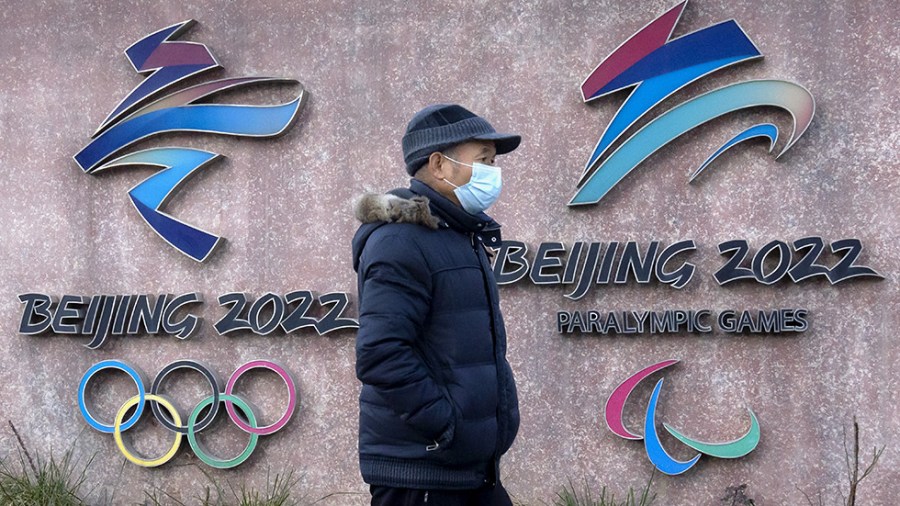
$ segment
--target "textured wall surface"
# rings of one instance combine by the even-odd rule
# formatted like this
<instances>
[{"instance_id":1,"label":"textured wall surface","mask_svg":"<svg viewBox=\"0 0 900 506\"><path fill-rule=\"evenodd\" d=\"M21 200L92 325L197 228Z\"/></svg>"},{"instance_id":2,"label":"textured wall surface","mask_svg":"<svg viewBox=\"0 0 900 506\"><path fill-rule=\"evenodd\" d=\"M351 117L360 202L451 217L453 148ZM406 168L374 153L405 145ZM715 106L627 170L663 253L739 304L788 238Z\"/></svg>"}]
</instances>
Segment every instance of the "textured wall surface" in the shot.
<instances>
[{"instance_id":1,"label":"textured wall surface","mask_svg":"<svg viewBox=\"0 0 900 506\"><path fill-rule=\"evenodd\" d=\"M603 405L612 389L635 370L671 357L683 361L668 372L658 418L702 439L724 441L744 433L750 406L762 424L762 442L752 454L734 461L705 458L683 476L653 478L660 504L716 504L727 487L745 483L757 504L802 504L804 492L835 500L845 477L843 432L858 415L864 448L887 444L883 461L860 491L865 504L891 504L900 493L898 345L898 218L900 214L896 69L900 61L897 2L695 0L688 5L675 36L734 17L766 58L736 66L680 91L673 104L724 83L763 78L787 79L806 86L816 98L817 114L805 136L778 162L757 143L730 151L693 185L689 173L731 134L761 118L789 126L787 115L769 109L725 116L680 138L647 160L596 206L566 207L590 150L626 95L619 93L586 106L580 98L580 82L619 44L673 4L664 0L577 2L400 2L310 1L46 2L5 2L0 16L0 165L6 170L0 203L0 341L6 360L0 371L0 454L13 459L17 447L5 420L14 422L31 452L45 455L71 448L83 459L95 455L87 485L93 502L136 502L148 493L188 501L215 481L261 486L269 475L294 470L299 490L313 499L341 491L321 504L365 504L367 496L356 463L357 391L353 332L217 336L211 325L226 311L214 301L221 293L305 290L356 292L348 245L355 229L350 203L357 194L405 185L399 141L410 115L431 102L456 101L487 117L497 128L522 134L521 149L498 160L504 170L504 195L492 213L504 226L504 238L524 241L534 251L542 241L697 241L695 278L681 291L659 283L598 286L579 302L564 298L569 289L518 283L501 289L512 365L518 379L522 417L520 436L501 466L507 488L527 505L550 501L566 481L608 484L615 493L645 483L652 469L641 444L616 438L603 424ZM225 68L218 76L270 75L297 78L311 95L295 127L277 140L173 134L134 147L178 145L214 151L227 156L197 175L166 208L176 217L228 238L227 244L201 265L172 249L147 227L128 201L127 190L154 172L148 168L113 170L89 177L71 159L117 102L141 81L121 52L146 34L192 17L199 24L180 39L205 43ZM288 428L263 439L252 459L236 471L209 471L185 447L170 464L151 470L125 464L111 437L88 429L76 406L78 381L91 364L110 358L130 360L152 375L175 358L203 359L224 377L250 358L278 359L294 373L303 400ZM190 341L156 335L115 339L97 351L86 349L86 338L19 335L20 293L77 294L182 293L200 291L206 302L192 310L206 322ZM810 329L803 334L762 335L561 336L555 329L556 310L772 309L802 306L810 311ZM774 239L791 241L811 234L829 241L855 236L866 246L860 261L885 275L881 281L717 285L712 275L724 262L715 247L727 239L747 239L754 250ZM269 422L282 410L278 380L261 373L242 386ZM221 453L238 451L246 437L223 420L214 426L207 443ZM185 410L206 394L200 378L183 373L170 387ZM97 404L110 417L132 390L111 373ZM229 101L273 103L289 100L297 90L283 86L226 96ZM163 451L170 435L146 421L133 440L146 453ZM642 385L625 419L637 428L650 386ZM688 458L688 449L664 438L673 456Z\"/></svg>"}]
</instances>

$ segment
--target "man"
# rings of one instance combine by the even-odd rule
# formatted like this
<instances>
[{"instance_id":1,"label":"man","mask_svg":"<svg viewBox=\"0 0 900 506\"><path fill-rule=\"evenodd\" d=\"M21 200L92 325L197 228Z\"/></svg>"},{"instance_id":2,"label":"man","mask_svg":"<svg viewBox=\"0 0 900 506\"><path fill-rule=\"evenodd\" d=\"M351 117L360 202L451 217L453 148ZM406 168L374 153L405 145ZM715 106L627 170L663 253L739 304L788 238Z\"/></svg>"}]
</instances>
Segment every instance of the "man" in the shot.
<instances>
[{"instance_id":1,"label":"man","mask_svg":"<svg viewBox=\"0 0 900 506\"><path fill-rule=\"evenodd\" d=\"M486 246L500 246L499 225L484 213L501 192L500 168L494 166L495 156L513 151L520 143L520 136L497 133L487 121L458 105L437 104L425 108L412 118L401 141L407 171L413 178L408 189L396 189L385 195L365 195L356 206L357 217L363 222L353 240L354 269L358 272L359 314L360 326L357 337L357 376L363 384L360 396L359 450L361 474L372 492L372 505L511 505L510 500L499 479L499 459L511 446L519 426L518 402L513 375L506 358L506 334Z\"/></svg>"}]
</instances>

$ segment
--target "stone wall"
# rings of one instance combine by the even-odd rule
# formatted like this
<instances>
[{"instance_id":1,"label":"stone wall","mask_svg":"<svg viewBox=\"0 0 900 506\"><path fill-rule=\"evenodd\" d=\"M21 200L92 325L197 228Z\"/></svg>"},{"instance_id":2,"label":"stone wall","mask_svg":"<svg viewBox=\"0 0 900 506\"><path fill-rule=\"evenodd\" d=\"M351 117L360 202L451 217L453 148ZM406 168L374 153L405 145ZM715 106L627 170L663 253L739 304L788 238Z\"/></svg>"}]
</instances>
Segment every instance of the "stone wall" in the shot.
<instances>
[{"instance_id":1,"label":"stone wall","mask_svg":"<svg viewBox=\"0 0 900 506\"><path fill-rule=\"evenodd\" d=\"M354 196L405 185L399 141L409 117L429 102L457 102L487 117L499 130L521 133L522 147L498 160L504 171L504 193L491 214L504 225L504 239L525 242L532 255L542 241L636 241L642 246L694 239L698 249L684 256L698 271L681 291L658 282L599 285L577 302L564 297L571 287L534 285L526 280L501 289L512 364L519 386L523 426L502 467L506 486L519 501L540 505L567 483L609 484L615 492L645 484L653 469L640 443L617 438L604 426L603 407L611 391L634 371L668 358L682 360L668 371L657 417L700 439L725 442L747 431L747 408L754 409L763 430L758 449L738 460L704 459L684 475L654 477L661 504L715 504L729 486L746 483L757 504L802 504L802 491L834 499L844 478L843 430L859 416L863 446L888 445L882 463L861 491L866 504L887 504L900 493L898 354L898 171L897 4L890 0L769 2L696 0L686 7L675 37L734 17L766 58L735 66L685 88L666 107L721 85L749 79L786 79L803 85L816 97L816 115L806 135L778 161L756 142L729 151L691 185L688 174L726 139L755 120L774 121L790 135L790 117L771 108L732 114L706 124L656 152L595 206L567 207L586 159L628 92L583 104L579 85L603 58L644 25L673 6L670 2L383 2L253 1L7 3L0 21L0 163L7 175L0 201L0 336L7 363L0 370L0 421L12 420L32 452L45 455L71 448L83 459L95 455L88 483L94 501L135 502L152 493L189 501L211 482L264 486L268 475L294 470L299 492L315 498L342 491L321 504L365 504L367 496L355 463L357 411L353 331L218 335L212 325L227 311L215 301L223 293L349 292L355 316L355 278L350 259ZM204 43L224 68L216 77L265 75L296 78L311 95L294 127L276 140L176 133L143 142L134 147L186 146L226 155L194 177L166 208L173 216L228 239L203 265L177 252L149 229L129 202L128 190L154 172L151 168L119 169L86 176L72 160L113 106L142 80L123 57L122 50L147 34L188 18L199 24L179 39ZM206 469L187 447L160 469L145 469L125 463L111 436L88 429L76 405L79 380L90 366L104 359L127 359L152 375L177 358L202 359L224 377L251 358L277 359L295 375L302 405L286 429L264 438L249 461L232 472ZM188 341L162 335L117 338L92 351L83 337L19 335L20 294L179 294L197 291L206 301L190 310L205 322ZM860 239L865 248L859 262L883 273L884 280L780 282L772 286L746 281L719 286L711 275L727 261L715 249L723 240L746 239L754 252L773 239L789 242L808 236ZM806 308L810 327L803 333L763 334L559 335L556 311L701 310ZM283 407L280 382L261 373L240 384L270 423ZM95 384L97 408L111 417L133 389L120 375L108 374ZM266 104L291 100L299 88L280 84L224 95L223 102ZM172 378L170 393L186 410L208 393L200 376L184 373ZM239 452L247 437L220 417L205 440L218 453ZM140 451L161 453L170 441L170 433L146 420L133 437ZM651 385L642 384L625 413L626 425L638 428ZM5 422L0 429L0 454L12 459L17 447ZM677 458L690 458L688 449L668 437L662 441Z\"/></svg>"}]
</instances>

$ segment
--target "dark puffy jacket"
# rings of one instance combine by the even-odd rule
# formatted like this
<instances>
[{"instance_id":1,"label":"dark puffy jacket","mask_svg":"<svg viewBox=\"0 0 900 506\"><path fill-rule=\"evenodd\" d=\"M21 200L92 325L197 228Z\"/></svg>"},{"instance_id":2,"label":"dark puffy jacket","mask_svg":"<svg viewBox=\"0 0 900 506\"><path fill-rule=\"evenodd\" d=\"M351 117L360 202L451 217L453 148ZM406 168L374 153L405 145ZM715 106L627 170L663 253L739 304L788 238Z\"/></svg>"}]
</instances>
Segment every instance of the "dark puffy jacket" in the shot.
<instances>
[{"instance_id":1,"label":"dark puffy jacket","mask_svg":"<svg viewBox=\"0 0 900 506\"><path fill-rule=\"evenodd\" d=\"M499 245L499 226L483 213L473 217L424 184L414 179L409 190L396 190L387 195L366 195L357 206L357 216L364 222L353 239L354 269L358 272L359 324L356 373L363 384L360 396L359 452L362 477L369 484L404 488L474 489L495 478L500 456L510 448L520 424L515 383L506 357L506 333L499 305L497 288L482 241Z\"/></svg>"}]
</instances>

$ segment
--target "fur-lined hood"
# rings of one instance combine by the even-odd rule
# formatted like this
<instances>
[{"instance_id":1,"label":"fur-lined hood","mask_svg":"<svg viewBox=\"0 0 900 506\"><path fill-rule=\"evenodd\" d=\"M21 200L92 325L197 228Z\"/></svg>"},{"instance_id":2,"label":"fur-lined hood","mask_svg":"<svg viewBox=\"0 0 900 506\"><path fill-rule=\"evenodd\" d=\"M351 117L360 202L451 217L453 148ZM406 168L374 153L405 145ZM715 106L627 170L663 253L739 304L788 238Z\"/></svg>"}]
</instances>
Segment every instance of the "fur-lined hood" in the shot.
<instances>
[{"instance_id":1,"label":"fur-lined hood","mask_svg":"<svg viewBox=\"0 0 900 506\"><path fill-rule=\"evenodd\" d=\"M352 242L353 268L357 270L362 252L369 237L375 230L387 223L407 223L421 225L431 230L437 230L441 225L448 226L432 213L428 197L417 195L407 189L396 189L392 193L382 194L366 193L355 200L354 211L356 217L362 224L355 235Z\"/></svg>"},{"instance_id":2,"label":"fur-lined hood","mask_svg":"<svg viewBox=\"0 0 900 506\"><path fill-rule=\"evenodd\" d=\"M360 256L370 235L381 226L390 223L409 223L426 227L429 231L442 230L455 230L461 233L471 234L488 247L497 248L502 242L500 234L500 225L483 212L476 215L470 214L419 180L413 179L410 184L410 188L399 188L384 194L367 193L358 198L354 206L355 215L362 224L355 235L352 242L354 270L358 267Z\"/></svg>"},{"instance_id":3,"label":"fur-lined hood","mask_svg":"<svg viewBox=\"0 0 900 506\"><path fill-rule=\"evenodd\" d=\"M408 199L392 194L382 194L366 193L357 199L355 206L355 216L362 223L386 222L391 223L412 223L422 225L432 229L438 229L440 220L431 213L429 198L422 196L416 196Z\"/></svg>"}]
</instances>

